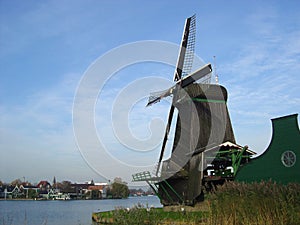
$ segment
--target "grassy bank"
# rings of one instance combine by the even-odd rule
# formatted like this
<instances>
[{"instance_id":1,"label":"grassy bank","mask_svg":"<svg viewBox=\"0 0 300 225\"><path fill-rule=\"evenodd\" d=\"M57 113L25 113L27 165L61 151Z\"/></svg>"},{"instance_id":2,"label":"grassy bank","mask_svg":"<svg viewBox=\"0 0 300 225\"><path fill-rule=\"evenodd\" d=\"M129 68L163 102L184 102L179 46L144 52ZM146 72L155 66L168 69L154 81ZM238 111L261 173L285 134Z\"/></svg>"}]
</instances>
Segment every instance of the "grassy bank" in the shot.
<instances>
[{"instance_id":1,"label":"grassy bank","mask_svg":"<svg viewBox=\"0 0 300 225\"><path fill-rule=\"evenodd\" d=\"M113 211L109 212L99 213L93 214L93 220L100 222L97 224L108 224L129 225L127 224L136 225L141 225L148 224L146 225L168 224L185 225L189 224L193 225L200 224L206 224L208 216L207 212L194 212L170 211L166 212L164 209L160 208L147 209L147 208L134 207L129 210L125 209L117 209Z\"/></svg>"},{"instance_id":2,"label":"grassy bank","mask_svg":"<svg viewBox=\"0 0 300 225\"><path fill-rule=\"evenodd\" d=\"M171 211L164 209L150 209L146 207L137 206L129 210L122 208L110 212L98 213L93 214L93 219L101 224L109 223L110 224L147 224L151 225L164 224L185 224L232 225L262 224L269 225L274 224L278 225L282 224L296 225L300 224L300 184L281 185L271 182L265 182L248 184L232 182L228 182L214 190L214 191L206 196L206 200L192 209L184 206L174 207L175 211Z\"/></svg>"},{"instance_id":3,"label":"grassy bank","mask_svg":"<svg viewBox=\"0 0 300 225\"><path fill-rule=\"evenodd\" d=\"M186 213L178 212L166 212L162 209L153 209L139 208L135 207L127 211L127 209L118 209L114 211L110 212L101 213L101 217L97 220L103 222L98 224L107 224L105 223L112 224L124 225L133 224L141 224L139 225L145 224L149 225L164 224L175 224L173 223L180 224L202 224L203 220L208 217L204 215L206 212L190 212Z\"/></svg>"}]
</instances>

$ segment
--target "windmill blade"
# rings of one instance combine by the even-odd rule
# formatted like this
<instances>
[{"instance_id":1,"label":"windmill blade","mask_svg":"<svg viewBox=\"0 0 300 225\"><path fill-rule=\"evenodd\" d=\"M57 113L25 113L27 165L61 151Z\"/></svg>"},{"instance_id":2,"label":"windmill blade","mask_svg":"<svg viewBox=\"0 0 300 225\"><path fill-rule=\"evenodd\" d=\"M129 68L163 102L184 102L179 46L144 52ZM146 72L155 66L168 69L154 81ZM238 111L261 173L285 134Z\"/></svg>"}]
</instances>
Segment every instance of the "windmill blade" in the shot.
<instances>
[{"instance_id":1,"label":"windmill blade","mask_svg":"<svg viewBox=\"0 0 300 225\"><path fill-rule=\"evenodd\" d=\"M189 75L178 81L175 86L173 86L170 88L164 91L151 93L149 97L148 102L146 106L147 107L158 102L163 98L167 97L173 94L175 89L179 86L182 88L183 88L194 82L203 78L208 75L212 72L212 69L211 64L206 64L206 65Z\"/></svg>"},{"instance_id":2,"label":"windmill blade","mask_svg":"<svg viewBox=\"0 0 300 225\"><path fill-rule=\"evenodd\" d=\"M178 81L181 80L183 74L185 76L190 73L192 66L194 55L195 44L196 24L196 15L193 15L193 16L186 19L182 39L180 50L174 75L174 81ZM158 102L163 98L169 96L173 93L175 86L174 86L169 89L165 91L160 92L150 93L150 95L146 107Z\"/></svg>"},{"instance_id":3,"label":"windmill blade","mask_svg":"<svg viewBox=\"0 0 300 225\"><path fill-rule=\"evenodd\" d=\"M174 75L174 81L178 81L182 78L182 74L184 68L186 71L185 73L189 73L192 66L194 53L195 39L195 33L196 17L194 14L193 16L186 19L181 45L179 54L177 62L177 66Z\"/></svg>"},{"instance_id":4,"label":"windmill blade","mask_svg":"<svg viewBox=\"0 0 300 225\"><path fill-rule=\"evenodd\" d=\"M148 102L146 106L147 107L160 101L162 98L170 96L173 93L175 86L172 87L166 90L158 92L154 92L150 93L150 95L148 99Z\"/></svg>"},{"instance_id":5,"label":"windmill blade","mask_svg":"<svg viewBox=\"0 0 300 225\"><path fill-rule=\"evenodd\" d=\"M190 23L189 32L186 49L184 61L182 71L182 77L184 77L191 73L192 66L193 64L195 47L196 33L196 17L194 14L191 18Z\"/></svg>"},{"instance_id":6,"label":"windmill blade","mask_svg":"<svg viewBox=\"0 0 300 225\"><path fill-rule=\"evenodd\" d=\"M207 64L191 74L178 81L176 84L180 85L183 88L196 81L202 78L203 78L208 75L212 72L212 67L210 63L208 64Z\"/></svg>"},{"instance_id":7,"label":"windmill blade","mask_svg":"<svg viewBox=\"0 0 300 225\"><path fill-rule=\"evenodd\" d=\"M169 112L169 114L167 124L165 132L163 141L161 150L159 159L156 172L156 176L158 176L158 173L160 168L161 162L163 158L165 147L167 142L168 136L170 129L171 125L174 112L175 107L172 104Z\"/></svg>"},{"instance_id":8,"label":"windmill blade","mask_svg":"<svg viewBox=\"0 0 300 225\"><path fill-rule=\"evenodd\" d=\"M180 81L182 77L182 72L184 64L186 64L186 69L191 69L193 60L194 53L195 35L195 24L196 24L195 20L196 18L194 14L193 16L186 19L183 35L180 50L176 67L174 75L174 81ZM159 171L161 162L163 158L165 148L168 137L175 108L172 103L170 110L164 137L160 155L156 173L156 177L157 176ZM173 93L174 89L178 86L176 83L176 85L167 90L168 91L159 96L151 102L148 102L148 105L159 101L164 97L168 96ZM190 46L187 55L189 55L187 63L185 63L185 61L187 50L188 42ZM192 36L189 43L189 39L190 29L192 27L191 32Z\"/></svg>"}]
</instances>

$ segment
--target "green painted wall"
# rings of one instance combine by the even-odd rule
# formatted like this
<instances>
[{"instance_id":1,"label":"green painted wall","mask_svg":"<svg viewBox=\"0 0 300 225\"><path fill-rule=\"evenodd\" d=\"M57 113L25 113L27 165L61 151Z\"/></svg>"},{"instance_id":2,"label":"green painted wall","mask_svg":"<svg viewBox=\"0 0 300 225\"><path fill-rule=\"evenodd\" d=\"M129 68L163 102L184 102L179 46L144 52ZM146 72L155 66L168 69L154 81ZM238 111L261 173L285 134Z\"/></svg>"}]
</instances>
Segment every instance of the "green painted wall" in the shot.
<instances>
[{"instance_id":1,"label":"green painted wall","mask_svg":"<svg viewBox=\"0 0 300 225\"><path fill-rule=\"evenodd\" d=\"M286 184L290 182L296 182L300 183L300 134L297 119L298 114L297 114L287 116L273 119L272 120L273 135L269 146L263 154L256 158L251 160L249 163L241 167L236 177L236 181L254 182L252 181L270 180L275 181L279 183ZM282 159L283 155L287 151L293 151L292 155L296 156L296 160L294 164L292 163L290 167L285 166ZM286 153L285 156L290 156L291 154ZM292 156L290 162L293 162Z\"/></svg>"}]
</instances>

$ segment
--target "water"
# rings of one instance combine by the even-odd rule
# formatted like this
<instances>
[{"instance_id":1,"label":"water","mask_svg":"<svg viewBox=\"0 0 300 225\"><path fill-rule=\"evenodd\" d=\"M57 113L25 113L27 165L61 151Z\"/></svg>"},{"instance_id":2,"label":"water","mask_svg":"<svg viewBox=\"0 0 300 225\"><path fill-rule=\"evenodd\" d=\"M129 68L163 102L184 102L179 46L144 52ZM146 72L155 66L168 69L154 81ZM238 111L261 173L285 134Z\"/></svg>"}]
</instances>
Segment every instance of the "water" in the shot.
<instances>
[{"instance_id":1,"label":"water","mask_svg":"<svg viewBox=\"0 0 300 225\"><path fill-rule=\"evenodd\" d=\"M143 197L131 197L127 199L107 200L81 200L59 201L26 201L22 200L4 201L0 201L0 225L72 225L91 225L92 223L91 216L93 212L105 211L112 210L119 206L126 207L131 207L140 203L146 207L147 206L162 207L157 196L145 196Z\"/></svg>"}]
</instances>

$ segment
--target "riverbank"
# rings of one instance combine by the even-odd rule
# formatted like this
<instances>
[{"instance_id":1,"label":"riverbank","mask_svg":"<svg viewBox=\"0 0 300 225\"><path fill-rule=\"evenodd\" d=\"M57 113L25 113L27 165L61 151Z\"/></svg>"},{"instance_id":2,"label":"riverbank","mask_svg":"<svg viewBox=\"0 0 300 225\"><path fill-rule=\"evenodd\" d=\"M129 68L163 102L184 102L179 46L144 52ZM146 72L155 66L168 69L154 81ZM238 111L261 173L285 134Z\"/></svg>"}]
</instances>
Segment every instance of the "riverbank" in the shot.
<instances>
[{"instance_id":1,"label":"riverbank","mask_svg":"<svg viewBox=\"0 0 300 225\"><path fill-rule=\"evenodd\" d=\"M92 218L95 224L99 225L102 224L144 224L153 225L174 224L178 225L185 224L201 224L212 225L225 224L229 225L256 224L263 224L267 225L282 224L296 225L300 224L300 184L294 184L282 185L271 182L264 182L248 184L233 182L228 182L210 194L206 195L206 200L195 207L178 206L173 208L150 208L147 206L136 206L130 209L124 208L117 209L113 211L105 212L93 213Z\"/></svg>"}]
</instances>

